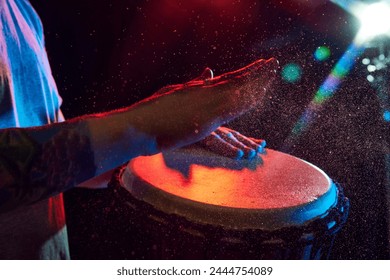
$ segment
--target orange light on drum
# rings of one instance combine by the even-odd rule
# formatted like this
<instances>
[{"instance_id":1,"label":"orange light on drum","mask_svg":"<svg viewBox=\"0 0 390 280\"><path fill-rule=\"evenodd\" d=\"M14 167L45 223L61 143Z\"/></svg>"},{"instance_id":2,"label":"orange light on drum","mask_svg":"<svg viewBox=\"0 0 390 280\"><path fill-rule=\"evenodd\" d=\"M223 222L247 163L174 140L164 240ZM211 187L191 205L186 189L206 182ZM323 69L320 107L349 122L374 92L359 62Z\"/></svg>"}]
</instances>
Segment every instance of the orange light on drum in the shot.
<instances>
[{"instance_id":1,"label":"orange light on drum","mask_svg":"<svg viewBox=\"0 0 390 280\"><path fill-rule=\"evenodd\" d=\"M172 167L172 163L167 163L169 156L164 159L163 153L150 157L140 157L132 161L130 168L132 172L154 187L176 196L203 203L236 208L257 209L287 208L311 202L324 195L331 188L331 181L321 170L306 162L296 158L267 149L267 155L263 157L262 163L258 162L255 170L247 166L248 162L225 158L202 152L203 162L196 164L196 153L171 153L175 155L174 161L181 166ZM219 166L209 166L202 164L205 160L211 162L221 161ZM179 168L188 169L182 173Z\"/></svg>"}]
</instances>

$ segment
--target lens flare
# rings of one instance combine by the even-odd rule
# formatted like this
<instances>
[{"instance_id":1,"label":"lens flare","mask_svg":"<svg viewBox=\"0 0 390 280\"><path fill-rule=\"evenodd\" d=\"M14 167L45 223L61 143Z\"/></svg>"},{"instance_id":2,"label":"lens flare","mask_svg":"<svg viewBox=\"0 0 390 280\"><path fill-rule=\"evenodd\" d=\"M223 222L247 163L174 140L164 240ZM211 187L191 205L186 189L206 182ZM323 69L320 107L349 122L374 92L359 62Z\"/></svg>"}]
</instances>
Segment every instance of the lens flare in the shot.
<instances>
[{"instance_id":1,"label":"lens flare","mask_svg":"<svg viewBox=\"0 0 390 280\"><path fill-rule=\"evenodd\" d=\"M287 151L299 136L305 132L314 120L324 104L332 97L338 89L342 81L352 69L355 63L363 52L365 48L361 45L354 43L352 43L336 64L326 79L316 92L314 97L293 128L290 135L286 140L283 150Z\"/></svg>"},{"instance_id":2,"label":"lens flare","mask_svg":"<svg viewBox=\"0 0 390 280\"><path fill-rule=\"evenodd\" d=\"M284 66L281 73L283 80L290 83L294 83L300 80L302 73L302 69L298 64L294 63L289 63Z\"/></svg>"},{"instance_id":3,"label":"lens flare","mask_svg":"<svg viewBox=\"0 0 390 280\"><path fill-rule=\"evenodd\" d=\"M379 2L368 5L356 13L356 15L359 19L361 23L361 26L358 34L358 38L362 41L367 41L372 39L379 35L390 35L390 22L388 18L390 14L390 7L389 3L382 2Z\"/></svg>"},{"instance_id":4,"label":"lens flare","mask_svg":"<svg viewBox=\"0 0 390 280\"><path fill-rule=\"evenodd\" d=\"M390 14L390 1L383 0L370 3L364 3L363 1L349 0L331 0L336 4L342 8L346 11L352 14L358 18L361 24L359 31L355 39L359 44L364 44L374 39L379 36L390 36L390 22L388 18Z\"/></svg>"},{"instance_id":5,"label":"lens flare","mask_svg":"<svg viewBox=\"0 0 390 280\"><path fill-rule=\"evenodd\" d=\"M329 48L325 46L321 46L316 49L314 53L314 56L317 61L323 61L327 60L330 56L331 53Z\"/></svg>"}]
</instances>

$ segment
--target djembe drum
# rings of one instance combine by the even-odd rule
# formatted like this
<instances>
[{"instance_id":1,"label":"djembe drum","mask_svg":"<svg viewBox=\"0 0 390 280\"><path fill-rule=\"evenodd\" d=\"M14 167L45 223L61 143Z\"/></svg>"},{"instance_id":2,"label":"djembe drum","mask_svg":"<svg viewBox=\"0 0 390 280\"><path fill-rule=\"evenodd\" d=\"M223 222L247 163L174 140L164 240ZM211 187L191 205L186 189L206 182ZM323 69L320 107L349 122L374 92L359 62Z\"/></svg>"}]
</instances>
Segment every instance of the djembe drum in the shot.
<instances>
[{"instance_id":1,"label":"djembe drum","mask_svg":"<svg viewBox=\"0 0 390 280\"><path fill-rule=\"evenodd\" d=\"M130 249L123 245L121 250L128 250L128 258L145 259L314 259L327 258L336 234L342 227L346 220L348 211L348 201L343 195L340 189L323 171L311 164L295 157L283 153L268 149L262 157L255 160L235 160L223 157L201 150L181 150L134 159L118 171L111 182L117 201L120 205L120 220L127 225L121 229L121 234L132 240Z\"/></svg>"}]
</instances>

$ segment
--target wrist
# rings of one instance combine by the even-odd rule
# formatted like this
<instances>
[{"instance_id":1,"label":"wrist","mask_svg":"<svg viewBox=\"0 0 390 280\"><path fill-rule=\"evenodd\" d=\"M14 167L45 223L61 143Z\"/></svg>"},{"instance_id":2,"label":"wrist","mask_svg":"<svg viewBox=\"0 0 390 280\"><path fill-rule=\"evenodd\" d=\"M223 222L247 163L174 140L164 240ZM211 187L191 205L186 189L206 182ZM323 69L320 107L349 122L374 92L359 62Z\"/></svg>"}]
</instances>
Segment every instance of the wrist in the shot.
<instances>
[{"instance_id":1,"label":"wrist","mask_svg":"<svg viewBox=\"0 0 390 280\"><path fill-rule=\"evenodd\" d=\"M98 173L114 168L137 156L154 154L159 152L154 137L153 137L142 132L136 126L130 112L126 111L117 111L107 114L97 115L90 117L86 120L86 125L95 155L95 161L98 167Z\"/></svg>"}]
</instances>

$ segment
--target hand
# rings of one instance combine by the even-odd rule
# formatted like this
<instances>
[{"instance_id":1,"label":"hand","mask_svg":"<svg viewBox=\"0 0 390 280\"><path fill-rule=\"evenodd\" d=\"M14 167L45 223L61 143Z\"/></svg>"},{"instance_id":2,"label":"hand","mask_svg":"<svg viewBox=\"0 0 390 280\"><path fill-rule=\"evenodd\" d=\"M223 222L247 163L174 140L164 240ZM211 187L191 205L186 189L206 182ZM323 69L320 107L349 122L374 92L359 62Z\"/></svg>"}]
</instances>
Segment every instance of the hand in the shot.
<instances>
[{"instance_id":1,"label":"hand","mask_svg":"<svg viewBox=\"0 0 390 280\"><path fill-rule=\"evenodd\" d=\"M168 86L159 91L151 97L137 104L131 108L132 118L129 122L146 134L155 137L158 149L163 150L175 148L190 144L198 141L209 135L221 125L237 117L255 106L260 107L266 97L266 91L274 77L278 64L275 59L264 60L260 59L241 69L213 77L211 70L206 69L201 77L183 84Z\"/></svg>"},{"instance_id":2,"label":"hand","mask_svg":"<svg viewBox=\"0 0 390 280\"><path fill-rule=\"evenodd\" d=\"M194 144L201 146L217 154L231 158L236 159L252 159L256 157L256 155L265 153L266 141L261 139L257 139L245 136L234 130L224 127L219 127L207 137ZM214 74L210 68L206 68L201 75L192 81L199 81L203 80L212 79ZM168 89L168 87L162 89L159 93Z\"/></svg>"},{"instance_id":3,"label":"hand","mask_svg":"<svg viewBox=\"0 0 390 280\"><path fill-rule=\"evenodd\" d=\"M236 159L251 159L255 158L259 154L264 154L265 152L266 141L261 139L257 139L245 136L234 130L224 127L220 127L204 139L195 144L201 145L206 148L215 153L228 157Z\"/></svg>"}]
</instances>

